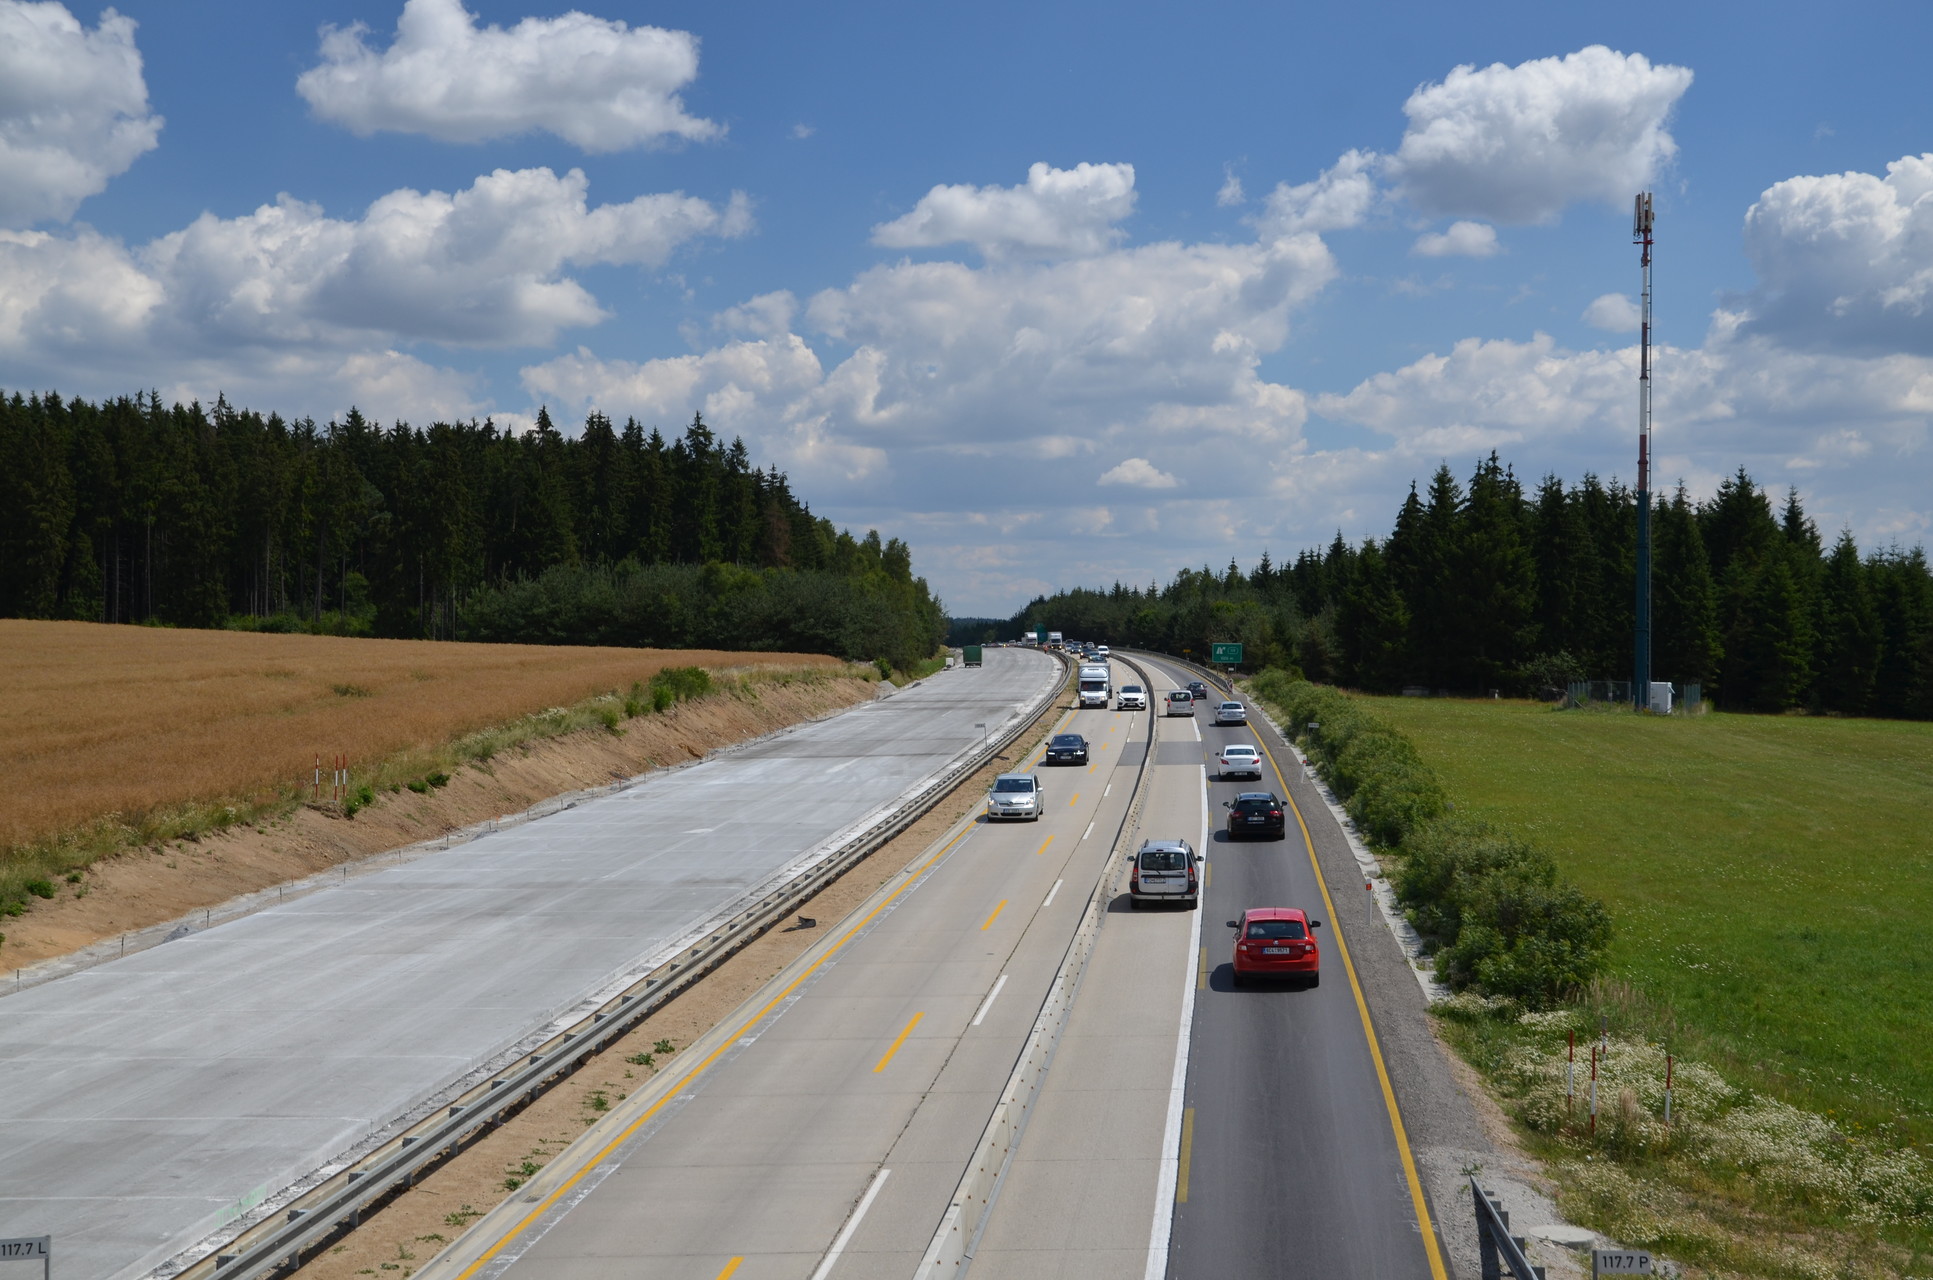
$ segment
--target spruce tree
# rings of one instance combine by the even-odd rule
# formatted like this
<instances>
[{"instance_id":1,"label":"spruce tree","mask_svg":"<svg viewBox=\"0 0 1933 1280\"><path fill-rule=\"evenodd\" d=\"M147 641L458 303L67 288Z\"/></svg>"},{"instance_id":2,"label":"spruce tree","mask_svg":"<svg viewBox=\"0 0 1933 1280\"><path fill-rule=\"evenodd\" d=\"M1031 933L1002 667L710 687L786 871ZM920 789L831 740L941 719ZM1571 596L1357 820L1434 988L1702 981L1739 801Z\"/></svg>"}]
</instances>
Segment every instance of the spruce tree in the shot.
<instances>
[{"instance_id":1,"label":"spruce tree","mask_svg":"<svg viewBox=\"0 0 1933 1280\"><path fill-rule=\"evenodd\" d=\"M1880 623L1864 564L1849 530L1843 530L1824 566L1819 594L1818 654L1816 684L1819 705L1825 710L1857 715L1866 712L1872 700L1880 653Z\"/></svg>"}]
</instances>

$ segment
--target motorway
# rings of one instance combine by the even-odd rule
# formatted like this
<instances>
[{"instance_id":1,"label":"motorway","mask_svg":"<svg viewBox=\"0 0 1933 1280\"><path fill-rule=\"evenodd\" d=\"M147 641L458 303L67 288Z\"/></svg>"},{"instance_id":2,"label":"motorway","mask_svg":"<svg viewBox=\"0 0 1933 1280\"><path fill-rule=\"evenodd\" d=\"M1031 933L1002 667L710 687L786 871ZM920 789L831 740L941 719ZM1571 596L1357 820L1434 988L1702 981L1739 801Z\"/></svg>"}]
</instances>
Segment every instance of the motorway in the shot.
<instances>
[{"instance_id":1,"label":"motorway","mask_svg":"<svg viewBox=\"0 0 1933 1280\"><path fill-rule=\"evenodd\" d=\"M1184 837L1208 854L1203 910L1127 910L1124 871L1107 859L1143 760L1150 713L1070 709L1060 727L1085 734L1097 749L1088 768L1026 765L1046 780L1048 817L1036 824L994 825L969 817L683 1058L419 1273L425 1279L612 1280L639 1275L696 1280L836 1280L914 1276L1060 964L1077 921L1103 873L1108 912L1047 1080L971 1257L988 1277L1444 1277L1447 1273L1367 1007L1346 957L1345 922L1334 918L1306 830L1292 822L1287 841L1233 845L1220 836L1221 802L1239 790L1289 791L1284 778L1224 785L1204 767L1225 738L1263 743L1262 734L1161 716L1130 846L1152 837ZM1233 989L1227 978L1228 918L1257 905L1302 905L1324 921L1324 981L1313 989ZM1155 694L1189 677L1156 665Z\"/></svg>"},{"instance_id":2,"label":"motorway","mask_svg":"<svg viewBox=\"0 0 1933 1280\"><path fill-rule=\"evenodd\" d=\"M1062 678L1061 667L1041 654L990 649L984 669L945 674L860 708L646 780L627 790L106 963L0 999L0 1236L52 1235L66 1280L138 1276L457 1085L597 994L658 963L756 889L786 877L978 744ZM901 1050L907 1064L923 1060L924 1033ZM1012 920L1029 919L1031 903L1013 902ZM1011 925L996 923L988 938L1007 939Z\"/></svg>"}]
</instances>

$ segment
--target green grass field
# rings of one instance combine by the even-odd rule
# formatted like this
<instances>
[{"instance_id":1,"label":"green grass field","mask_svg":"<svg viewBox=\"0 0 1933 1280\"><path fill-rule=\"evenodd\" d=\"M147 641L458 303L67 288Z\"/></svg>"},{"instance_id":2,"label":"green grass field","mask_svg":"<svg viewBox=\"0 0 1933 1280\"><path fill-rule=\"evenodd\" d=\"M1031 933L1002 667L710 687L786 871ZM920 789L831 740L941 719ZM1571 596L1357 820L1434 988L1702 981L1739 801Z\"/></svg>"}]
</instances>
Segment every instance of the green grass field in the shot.
<instances>
[{"instance_id":1,"label":"green grass field","mask_svg":"<svg viewBox=\"0 0 1933 1280\"><path fill-rule=\"evenodd\" d=\"M1719 715L1665 719L1613 713L1562 711L1522 702L1373 698L1376 710L1409 735L1461 811L1506 824L1541 844L1580 887L1608 903L1616 928L1605 985L1614 1002L1628 983L1625 1014L1644 1029L1752 1084L1853 1125L1896 1124L1907 1142L1933 1142L1933 723Z\"/></svg>"}]
</instances>

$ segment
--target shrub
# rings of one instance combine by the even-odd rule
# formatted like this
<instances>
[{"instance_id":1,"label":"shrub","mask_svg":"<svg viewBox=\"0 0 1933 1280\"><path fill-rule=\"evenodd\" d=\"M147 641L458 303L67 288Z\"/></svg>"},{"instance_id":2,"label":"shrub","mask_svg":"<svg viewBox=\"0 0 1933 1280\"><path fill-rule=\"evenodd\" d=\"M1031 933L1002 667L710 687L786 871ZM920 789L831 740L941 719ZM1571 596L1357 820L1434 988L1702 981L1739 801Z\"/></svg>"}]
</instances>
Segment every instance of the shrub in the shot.
<instances>
[{"instance_id":1,"label":"shrub","mask_svg":"<svg viewBox=\"0 0 1933 1280\"><path fill-rule=\"evenodd\" d=\"M650 685L654 710L665 711L678 702L705 696L713 691L713 681L709 672L700 667L678 667L661 670L651 677Z\"/></svg>"},{"instance_id":2,"label":"shrub","mask_svg":"<svg viewBox=\"0 0 1933 1280\"><path fill-rule=\"evenodd\" d=\"M44 878L37 878L26 881L23 887L27 892L43 899L53 899L56 895L56 889L52 882Z\"/></svg>"}]
</instances>

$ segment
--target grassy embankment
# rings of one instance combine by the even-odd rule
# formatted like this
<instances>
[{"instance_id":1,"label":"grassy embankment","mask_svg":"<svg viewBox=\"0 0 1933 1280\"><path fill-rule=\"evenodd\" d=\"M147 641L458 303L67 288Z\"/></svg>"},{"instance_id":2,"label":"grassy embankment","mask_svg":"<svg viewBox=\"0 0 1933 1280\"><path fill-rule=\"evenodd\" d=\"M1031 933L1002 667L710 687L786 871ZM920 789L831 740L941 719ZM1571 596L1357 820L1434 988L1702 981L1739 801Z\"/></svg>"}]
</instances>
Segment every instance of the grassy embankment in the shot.
<instances>
[{"instance_id":1,"label":"grassy embankment","mask_svg":"<svg viewBox=\"0 0 1933 1280\"><path fill-rule=\"evenodd\" d=\"M1604 972L1569 1024L1609 1020L1618 1061L1605 1083L1602 1137L1629 1176L1585 1165L1567 1130L1558 1053L1567 1015L1446 1018L1450 1038L1494 1081L1548 1158L1574 1212L1736 1275L1925 1275L1933 1245L1924 1207L1927 1144L1933 1137L1933 950L1933 858L1925 829L1933 807L1933 726L1898 722L1714 715L1688 719L1553 711L1539 704L1383 698L1364 700L1413 741L1461 812L1497 823L1549 850L1568 879L1607 904L1616 927ZM1663 1046L1700 1067L1678 1080L1677 1134L1656 1125Z\"/></svg>"},{"instance_id":2,"label":"grassy embankment","mask_svg":"<svg viewBox=\"0 0 1933 1280\"><path fill-rule=\"evenodd\" d=\"M338 752L350 759L352 805L379 792L432 786L449 770L521 744L597 725L616 732L624 720L709 691L751 693L759 682L871 675L871 670L818 655L419 642L138 628L3 620L0 634L0 771L10 782L0 794L0 917L17 913L52 890L53 882L115 852L265 819L306 801L317 754L327 763Z\"/></svg>"}]
</instances>

